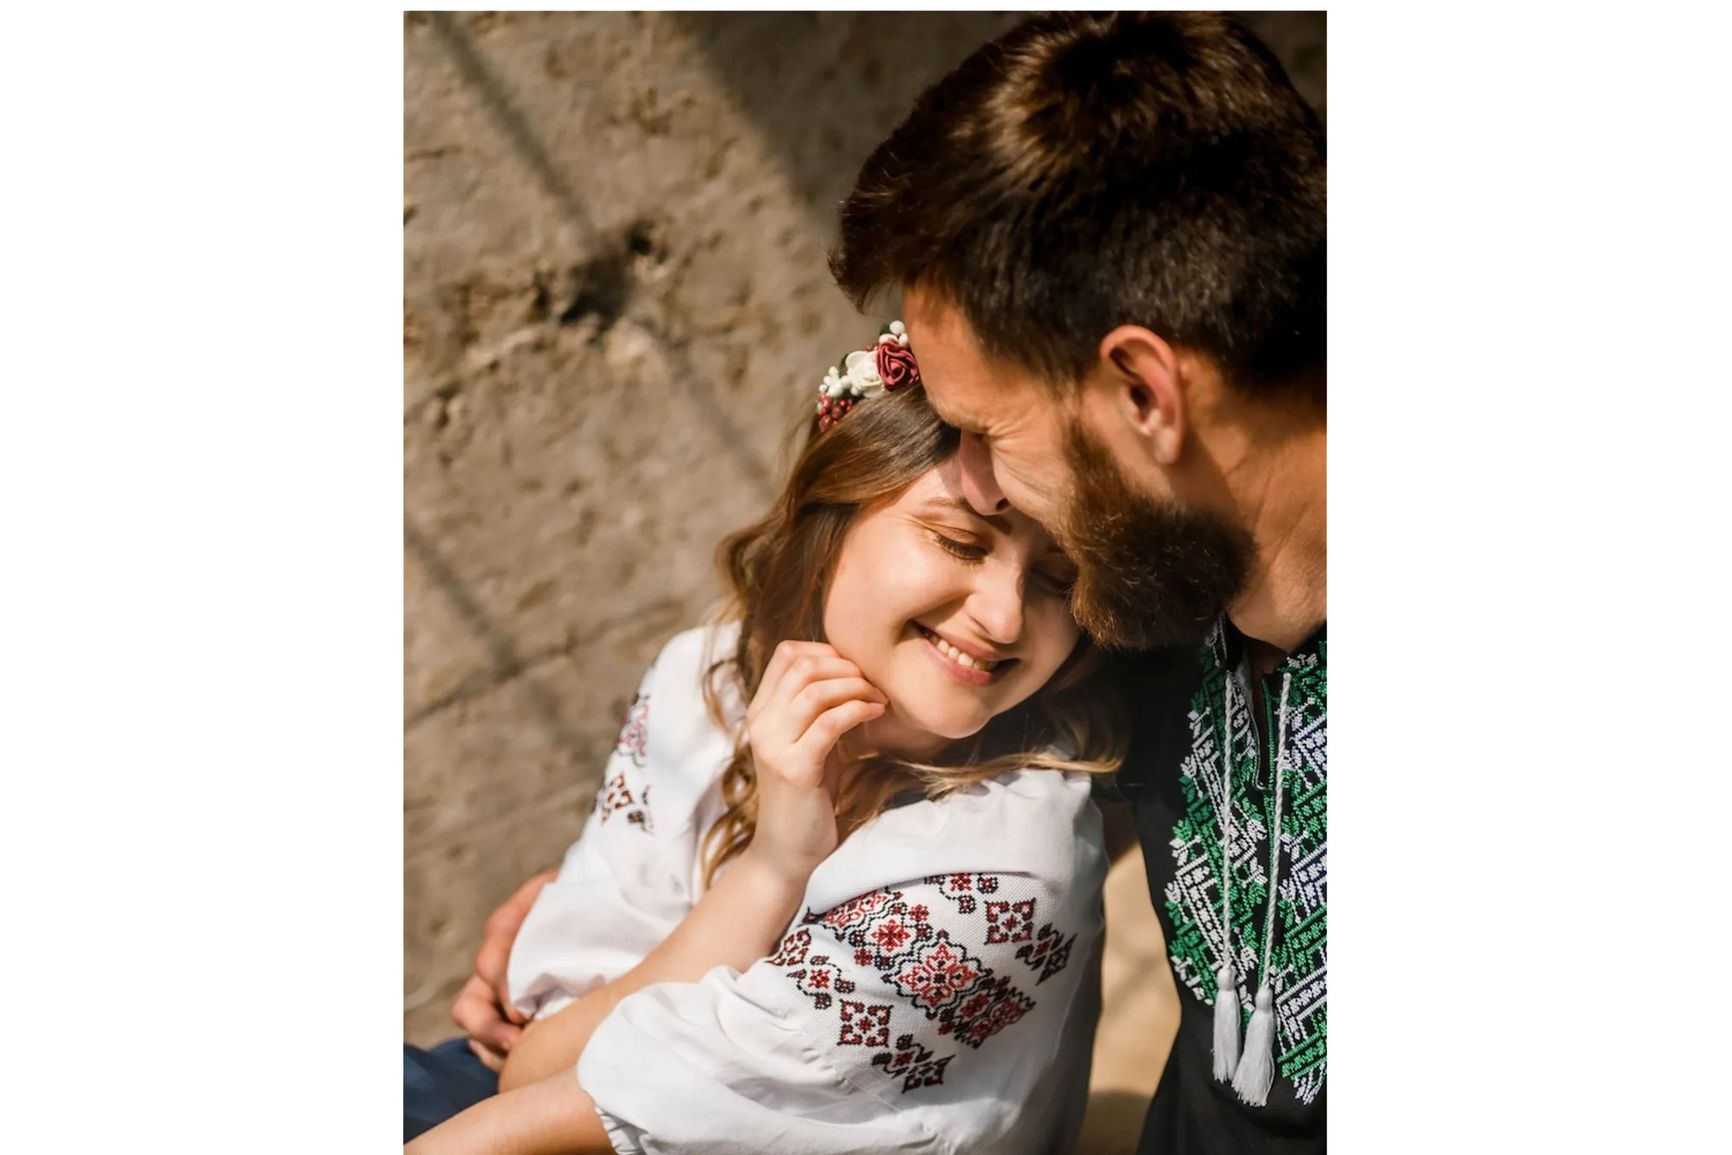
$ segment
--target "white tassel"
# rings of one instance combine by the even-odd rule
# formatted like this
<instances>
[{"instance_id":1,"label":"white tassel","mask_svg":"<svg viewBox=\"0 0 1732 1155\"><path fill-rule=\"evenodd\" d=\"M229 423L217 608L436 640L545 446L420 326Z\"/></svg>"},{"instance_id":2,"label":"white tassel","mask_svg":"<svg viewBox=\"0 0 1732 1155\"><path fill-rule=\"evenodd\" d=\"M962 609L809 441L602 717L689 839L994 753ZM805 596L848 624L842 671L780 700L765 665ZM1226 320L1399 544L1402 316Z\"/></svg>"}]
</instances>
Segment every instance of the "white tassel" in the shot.
<instances>
[{"instance_id":1,"label":"white tassel","mask_svg":"<svg viewBox=\"0 0 1732 1155\"><path fill-rule=\"evenodd\" d=\"M1214 1010L1213 1072L1216 1081L1231 1082L1239 1062L1241 1014L1236 975L1231 965L1224 965L1217 970L1217 989Z\"/></svg>"},{"instance_id":2,"label":"white tassel","mask_svg":"<svg viewBox=\"0 0 1732 1155\"><path fill-rule=\"evenodd\" d=\"M1274 1018L1272 992L1266 981L1257 991L1253 1014L1246 1031L1244 1050L1233 1080L1233 1088L1243 1102L1260 1107L1266 1103L1273 1080L1273 1050Z\"/></svg>"}]
</instances>

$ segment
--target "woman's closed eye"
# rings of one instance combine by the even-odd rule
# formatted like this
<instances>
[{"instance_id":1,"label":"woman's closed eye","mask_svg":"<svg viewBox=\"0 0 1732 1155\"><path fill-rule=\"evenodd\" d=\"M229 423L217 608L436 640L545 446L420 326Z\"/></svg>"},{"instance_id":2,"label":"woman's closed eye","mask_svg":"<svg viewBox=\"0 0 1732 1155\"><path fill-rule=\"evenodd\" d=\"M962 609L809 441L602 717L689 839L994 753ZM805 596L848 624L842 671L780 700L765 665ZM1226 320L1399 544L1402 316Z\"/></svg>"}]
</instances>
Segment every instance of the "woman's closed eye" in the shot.
<instances>
[{"instance_id":1,"label":"woman's closed eye","mask_svg":"<svg viewBox=\"0 0 1732 1155\"><path fill-rule=\"evenodd\" d=\"M1074 570L1039 569L1030 572L1030 582L1041 592L1057 598L1068 598L1076 579ZM936 531L929 531L935 543L946 552L965 564L972 566L980 564L991 552L988 548Z\"/></svg>"},{"instance_id":2,"label":"woman's closed eye","mask_svg":"<svg viewBox=\"0 0 1732 1155\"><path fill-rule=\"evenodd\" d=\"M1032 575L1033 581L1043 592L1058 598L1068 598L1076 581L1076 574L1072 571L1063 573L1040 570L1036 570Z\"/></svg>"},{"instance_id":3,"label":"woman's closed eye","mask_svg":"<svg viewBox=\"0 0 1732 1155\"><path fill-rule=\"evenodd\" d=\"M971 565L977 564L984 560L989 551L984 547L954 538L937 531L931 531L935 543L943 550L959 560Z\"/></svg>"}]
</instances>

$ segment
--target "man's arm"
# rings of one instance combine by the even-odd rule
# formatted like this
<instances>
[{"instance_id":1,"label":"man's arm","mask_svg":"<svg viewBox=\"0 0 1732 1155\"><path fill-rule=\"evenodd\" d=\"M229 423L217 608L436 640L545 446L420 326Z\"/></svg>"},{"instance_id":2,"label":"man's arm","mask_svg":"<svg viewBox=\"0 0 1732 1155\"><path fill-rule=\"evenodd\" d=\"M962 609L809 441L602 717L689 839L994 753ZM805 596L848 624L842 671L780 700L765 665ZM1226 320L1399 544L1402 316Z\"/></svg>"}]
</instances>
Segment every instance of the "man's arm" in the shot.
<instances>
[{"instance_id":1,"label":"man's arm","mask_svg":"<svg viewBox=\"0 0 1732 1155\"><path fill-rule=\"evenodd\" d=\"M597 1026L627 996L656 982L694 982L715 966L728 965L741 972L772 951L797 911L804 892L804 879L777 871L748 848L660 946L630 971L590 993L551 1017L529 1025L512 1049L499 1078L501 1092L524 1087L562 1072L568 1077Z\"/></svg>"},{"instance_id":2,"label":"man's arm","mask_svg":"<svg viewBox=\"0 0 1732 1155\"><path fill-rule=\"evenodd\" d=\"M487 918L473 973L454 1002L451 1016L469 1037L470 1048L486 1066L498 1073L505 1058L520 1037L524 1018L510 1004L507 979L507 965L514 940L542 888L558 876L558 867L530 878Z\"/></svg>"},{"instance_id":3,"label":"man's arm","mask_svg":"<svg viewBox=\"0 0 1732 1155\"><path fill-rule=\"evenodd\" d=\"M1103 818L1103 838L1108 854L1109 862L1115 865L1139 844L1139 834L1135 819L1128 806L1119 797L1108 795L1097 795L1096 801Z\"/></svg>"},{"instance_id":4,"label":"man's arm","mask_svg":"<svg viewBox=\"0 0 1732 1155\"><path fill-rule=\"evenodd\" d=\"M565 1071L549 1078L485 1099L422 1135L405 1147L405 1155L613 1155L614 1149L596 1113L592 1098L584 1092L571 1072Z\"/></svg>"}]
</instances>

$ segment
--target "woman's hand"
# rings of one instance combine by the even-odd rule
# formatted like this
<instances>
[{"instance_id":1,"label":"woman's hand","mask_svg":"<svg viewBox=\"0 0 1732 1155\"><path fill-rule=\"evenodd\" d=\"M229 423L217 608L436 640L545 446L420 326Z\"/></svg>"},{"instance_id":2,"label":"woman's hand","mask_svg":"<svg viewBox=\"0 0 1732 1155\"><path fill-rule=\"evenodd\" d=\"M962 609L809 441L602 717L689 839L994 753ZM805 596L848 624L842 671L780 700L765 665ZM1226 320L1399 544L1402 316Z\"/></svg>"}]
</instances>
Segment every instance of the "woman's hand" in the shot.
<instances>
[{"instance_id":1,"label":"woman's hand","mask_svg":"<svg viewBox=\"0 0 1732 1155\"><path fill-rule=\"evenodd\" d=\"M831 756L840 738L852 728L883 715L889 698L865 679L858 667L827 644L785 641L777 646L747 712L747 731L756 772L758 809L754 837L745 855L775 875L803 886L813 869L836 849L835 792L838 761Z\"/></svg>"}]
</instances>

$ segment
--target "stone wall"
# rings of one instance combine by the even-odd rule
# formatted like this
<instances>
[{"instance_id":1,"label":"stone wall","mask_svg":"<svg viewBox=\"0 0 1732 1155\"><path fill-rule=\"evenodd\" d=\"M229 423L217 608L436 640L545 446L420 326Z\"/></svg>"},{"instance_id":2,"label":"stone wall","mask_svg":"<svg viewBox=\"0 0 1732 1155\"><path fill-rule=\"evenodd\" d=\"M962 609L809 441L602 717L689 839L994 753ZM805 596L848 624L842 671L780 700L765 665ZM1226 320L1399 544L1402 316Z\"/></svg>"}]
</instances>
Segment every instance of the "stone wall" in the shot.
<instances>
[{"instance_id":1,"label":"stone wall","mask_svg":"<svg viewBox=\"0 0 1732 1155\"><path fill-rule=\"evenodd\" d=\"M647 662L670 634L698 621L719 593L711 560L718 538L762 512L823 367L877 331L834 290L824 266L835 210L866 154L906 111L917 92L1018 17L991 13L568 13L556 14L408 14L405 23L405 1038L425 1044L450 1034L449 1003L467 974L484 916L526 876L554 864L580 828L625 704ZM1271 13L1253 18L1319 108L1323 97L1322 16Z\"/></svg>"}]
</instances>

